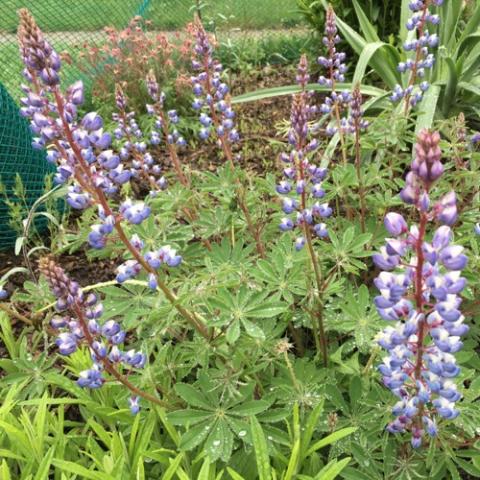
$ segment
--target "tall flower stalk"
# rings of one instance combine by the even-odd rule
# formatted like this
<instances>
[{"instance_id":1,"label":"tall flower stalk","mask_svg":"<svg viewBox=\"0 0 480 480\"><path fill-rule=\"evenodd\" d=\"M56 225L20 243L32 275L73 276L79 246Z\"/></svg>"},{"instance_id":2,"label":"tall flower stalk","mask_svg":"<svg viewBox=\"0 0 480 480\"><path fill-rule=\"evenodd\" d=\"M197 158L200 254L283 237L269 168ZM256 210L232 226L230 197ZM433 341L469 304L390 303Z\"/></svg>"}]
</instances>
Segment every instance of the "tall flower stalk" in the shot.
<instances>
[{"instance_id":1,"label":"tall flower stalk","mask_svg":"<svg viewBox=\"0 0 480 480\"><path fill-rule=\"evenodd\" d=\"M441 6L444 0L411 0L409 4L409 8L412 14L406 25L408 31L413 32L414 39L404 42L404 50L412 53L411 57L404 62L400 62L397 68L400 73L405 73L410 72L407 87L403 88L399 85L396 86L390 100L396 102L403 99L405 114L408 114L410 108L415 106L422 101L424 94L430 87L429 82L424 79L428 70L432 69L435 63L435 55L429 50L438 46L439 40L438 35L429 31L429 25L434 26L440 24L440 18L438 14L433 14L430 10L432 6Z\"/></svg>"},{"instance_id":2,"label":"tall flower stalk","mask_svg":"<svg viewBox=\"0 0 480 480\"><path fill-rule=\"evenodd\" d=\"M73 208L82 210L94 206L98 211L98 223L94 225L88 239L93 248L103 248L114 230L132 258L118 267L117 280L121 282L136 276L142 271L147 273L151 287L160 289L186 321L205 338L209 338L208 330L203 319L197 314L188 310L180 304L176 295L164 282L159 272L162 266L174 267L180 264L182 258L168 245L154 251L144 252L144 242L135 234L130 239L124 224L138 225L150 216L150 208L146 202L135 202L126 198L116 210L112 205L111 197L119 192L122 185L130 181L138 172L124 164L111 147L112 136L103 129L103 119L95 112L86 113L80 120L77 109L84 103L83 82L77 82L68 88L65 94L60 89L60 74L61 63L58 55L46 40L28 10L20 9L19 41L22 59L25 65L24 76L29 84L23 86L24 93L22 114L31 120L31 127L35 135L34 146L48 149L48 160L57 165L56 183L70 183L66 200ZM164 188L164 180L159 178L158 189ZM154 168L149 159L147 163L148 168Z\"/></svg>"},{"instance_id":3,"label":"tall flower stalk","mask_svg":"<svg viewBox=\"0 0 480 480\"><path fill-rule=\"evenodd\" d=\"M240 136L235 124L235 113L232 108L228 85L222 81L223 66L213 58L213 46L198 16L193 25L193 33L195 38L194 51L192 66L196 74L191 78L194 97L193 108L199 112L199 120L202 126L199 137L204 140L215 138L233 172L235 171L235 161L232 146L240 141ZM265 247L261 238L261 232L259 226L255 225L246 201L245 189L240 180L235 176L236 197L240 208L244 215L248 230L255 241L258 254L263 258L265 257Z\"/></svg>"},{"instance_id":4,"label":"tall flower stalk","mask_svg":"<svg viewBox=\"0 0 480 480\"><path fill-rule=\"evenodd\" d=\"M448 193L432 205L430 199L435 182L443 175L439 134L424 130L419 135L415 149L415 158L406 179L406 184L400 195L403 201L415 209L420 220L409 228L404 218L399 213L388 213L385 219L385 227L392 236L373 258L376 265L384 271L374 280L380 294L375 301L379 313L384 319L396 322L395 326L386 328L378 337L378 342L388 353L379 368L383 376L383 383L399 398L392 411L397 418L387 426L388 430L393 433L411 432L411 444L416 448L420 446L425 433L432 437L437 435L436 418L453 419L460 413L455 408L455 403L461 396L453 379L459 372L454 355L463 346L460 337L469 331L460 310L461 299L459 295L466 285L466 280L460 274L468 262L462 247L452 244L453 233L450 227L455 223L457 216L455 192ZM430 237L427 227L435 221L441 224Z\"/></svg>"},{"instance_id":5,"label":"tall flower stalk","mask_svg":"<svg viewBox=\"0 0 480 480\"><path fill-rule=\"evenodd\" d=\"M351 108L349 121L350 129L354 136L355 160L355 166L357 175L357 179L359 187L360 211L360 222L362 233L366 233L366 213L367 209L366 204L366 198L364 180L362 173L361 156L361 134L368 126L368 122L363 118L362 103L362 95L358 83L353 90L350 106Z\"/></svg>"},{"instance_id":6,"label":"tall flower stalk","mask_svg":"<svg viewBox=\"0 0 480 480\"><path fill-rule=\"evenodd\" d=\"M84 344L89 350L92 361L92 367L79 373L77 384L83 388L97 389L103 386L107 381L107 376L117 381L131 391L130 409L133 414L139 413L139 397L161 406L165 406L164 402L157 397L136 387L128 378L131 373L144 367L147 360L144 353L131 349L125 352L120 349L125 340L126 334L118 323L113 320L109 320L101 325L99 321L103 312L103 307L95 294L91 293L84 295L78 284L68 278L63 269L52 260L48 258L42 258L39 264L40 271L45 277L56 298L56 309L60 314L53 317L50 324L58 333L56 344L61 355L67 356L72 354Z\"/></svg>"},{"instance_id":7,"label":"tall flower stalk","mask_svg":"<svg viewBox=\"0 0 480 480\"><path fill-rule=\"evenodd\" d=\"M166 94L161 90L153 71L151 69L146 78L147 89L153 104L147 105L147 112L155 118L154 127L151 137L151 144L158 145L163 140L166 146L178 179L184 187L190 188L191 184L183 171L177 149L186 145L186 141L179 133L175 126L179 123L179 117L176 110L170 110L166 112L164 106L166 98Z\"/></svg>"},{"instance_id":8,"label":"tall flower stalk","mask_svg":"<svg viewBox=\"0 0 480 480\"><path fill-rule=\"evenodd\" d=\"M289 151L282 154L281 159L286 165L283 174L285 179L278 184L276 189L279 194L284 196L282 209L287 216L282 219L280 226L281 231L296 231L299 235L295 241L296 250L302 250L306 245L314 273L317 288L316 297L317 306L316 319L311 323L317 347L322 354L324 363L328 364L327 342L323 319L323 310L322 297L328 283L323 277L321 269L314 247L314 238L325 239L328 235L327 226L322 220L330 216L332 211L328 204L318 202L326 195L322 187L322 182L327 174L327 170L310 163L309 157L318 147L317 139L311 139L312 129L309 123L316 113L316 108L310 103L311 95L306 89L309 79L307 58L303 54L298 67L297 82L301 88L301 92L293 96L290 121L290 129L288 134L289 146Z\"/></svg>"},{"instance_id":9,"label":"tall flower stalk","mask_svg":"<svg viewBox=\"0 0 480 480\"><path fill-rule=\"evenodd\" d=\"M327 56L320 56L317 61L326 71L325 75L319 77L319 84L329 87L330 91L330 95L326 96L323 103L320 108L321 113L329 114L334 123L327 126L326 131L327 135L332 136L338 133L340 141L343 163L347 165L347 153L345 137L345 119L342 119L342 113L348 105L351 99L351 95L349 91L337 92L337 83L345 81L345 73L347 72L346 59L346 54L337 50L337 44L341 41L336 23L336 17L333 8L329 6L326 13L325 34L323 38L323 43L327 49Z\"/></svg>"}]
</instances>

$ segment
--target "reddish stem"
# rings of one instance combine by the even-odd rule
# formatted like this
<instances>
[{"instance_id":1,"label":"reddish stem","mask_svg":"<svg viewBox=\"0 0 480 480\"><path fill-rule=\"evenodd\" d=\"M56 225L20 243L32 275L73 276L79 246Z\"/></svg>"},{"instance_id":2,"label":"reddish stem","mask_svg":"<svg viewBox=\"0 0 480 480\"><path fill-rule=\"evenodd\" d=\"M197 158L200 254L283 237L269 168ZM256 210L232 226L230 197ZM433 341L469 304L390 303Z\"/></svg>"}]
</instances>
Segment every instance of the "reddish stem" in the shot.
<instances>
[{"instance_id":1,"label":"reddish stem","mask_svg":"<svg viewBox=\"0 0 480 480\"><path fill-rule=\"evenodd\" d=\"M81 153L81 152L73 137L73 134L68 123L65 118L63 100L57 88L53 92L57 107L59 117L62 123L66 138L86 179L90 180L87 190L94 192L98 202L103 208L107 216L111 216L115 218L115 222L114 227L125 246L139 264L148 272L155 275L159 287L170 302L177 310L204 338L208 340L210 336L207 328L194 312L187 311L183 306L178 303L178 299L161 279L155 269L151 267L141 254L131 243L122 227L119 219L115 216L108 203L104 193L94 182L91 178L91 173L89 168ZM75 177L83 187L80 174L76 174Z\"/></svg>"},{"instance_id":2,"label":"reddish stem","mask_svg":"<svg viewBox=\"0 0 480 480\"><path fill-rule=\"evenodd\" d=\"M88 328L88 324L84 316L81 306L76 301L73 308L73 309L78 319L84 335L90 349L94 352L101 362L105 370L137 396L139 396L147 400L160 406L165 407L166 403L151 394L140 389L131 383L127 378L119 372L111 361L106 356L100 357L93 346L95 340L92 336ZM156 388L161 391L159 387Z\"/></svg>"},{"instance_id":3,"label":"reddish stem","mask_svg":"<svg viewBox=\"0 0 480 480\"><path fill-rule=\"evenodd\" d=\"M417 258L417 264L414 273L414 286L415 290L414 295L417 313L423 316L419 319L418 330L418 338L416 350L416 360L414 370L414 380L422 382L423 357L425 350L425 339L428 329L424 316L425 312L424 288L423 269L425 261L423 246L428 220L428 216L426 212L421 212L418 238L415 244L415 250ZM421 401L418 408L417 424L418 428L421 428L422 422L422 418L425 406Z\"/></svg>"}]
</instances>

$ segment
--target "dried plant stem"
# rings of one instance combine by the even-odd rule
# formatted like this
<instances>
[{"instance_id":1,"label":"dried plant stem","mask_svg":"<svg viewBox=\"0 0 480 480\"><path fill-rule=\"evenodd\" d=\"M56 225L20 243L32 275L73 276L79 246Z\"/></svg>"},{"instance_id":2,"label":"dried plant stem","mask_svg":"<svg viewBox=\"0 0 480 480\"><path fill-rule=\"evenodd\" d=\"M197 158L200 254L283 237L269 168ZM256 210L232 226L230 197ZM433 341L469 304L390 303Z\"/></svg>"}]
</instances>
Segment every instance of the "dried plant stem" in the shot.
<instances>
[{"instance_id":1,"label":"dried plant stem","mask_svg":"<svg viewBox=\"0 0 480 480\"><path fill-rule=\"evenodd\" d=\"M11 308L5 303L4 302L0 302L0 310L4 311L9 317L11 317L15 318L28 325L33 326L39 322L35 322L22 314Z\"/></svg>"}]
</instances>

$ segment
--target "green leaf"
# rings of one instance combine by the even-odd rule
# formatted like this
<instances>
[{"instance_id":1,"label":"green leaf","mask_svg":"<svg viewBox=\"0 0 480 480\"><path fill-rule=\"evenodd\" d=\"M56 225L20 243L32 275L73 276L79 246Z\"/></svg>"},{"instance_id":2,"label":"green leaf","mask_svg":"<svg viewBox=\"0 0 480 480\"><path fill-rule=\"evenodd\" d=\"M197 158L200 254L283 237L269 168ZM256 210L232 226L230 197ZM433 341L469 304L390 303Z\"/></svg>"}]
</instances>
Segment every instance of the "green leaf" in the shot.
<instances>
[{"instance_id":1,"label":"green leaf","mask_svg":"<svg viewBox=\"0 0 480 480\"><path fill-rule=\"evenodd\" d=\"M336 442L341 439L355 432L359 428L355 427L348 427L337 431L329 435L315 443L307 452L307 457L318 450L326 446Z\"/></svg>"},{"instance_id":2,"label":"green leaf","mask_svg":"<svg viewBox=\"0 0 480 480\"><path fill-rule=\"evenodd\" d=\"M417 117L416 130L417 134L423 129L432 127L438 101L441 90L439 85L432 85L425 94L423 100L420 105L421 105L421 111Z\"/></svg>"},{"instance_id":3,"label":"green leaf","mask_svg":"<svg viewBox=\"0 0 480 480\"><path fill-rule=\"evenodd\" d=\"M162 480L172 480L178 469L183 459L184 454L182 453L181 453L173 460L170 459L171 464L165 472L161 479Z\"/></svg>"},{"instance_id":4,"label":"green leaf","mask_svg":"<svg viewBox=\"0 0 480 480\"><path fill-rule=\"evenodd\" d=\"M225 462L229 462L233 447L233 434L226 422L223 418L219 418L213 427L209 436L204 445L204 449L212 463L220 459Z\"/></svg>"},{"instance_id":5,"label":"green leaf","mask_svg":"<svg viewBox=\"0 0 480 480\"><path fill-rule=\"evenodd\" d=\"M210 470L210 462L208 456L204 461L198 475L198 480L209 480Z\"/></svg>"},{"instance_id":6,"label":"green leaf","mask_svg":"<svg viewBox=\"0 0 480 480\"><path fill-rule=\"evenodd\" d=\"M258 326L248 320L244 318L241 320L247 334L253 338L257 338L261 340L265 340L265 335L262 329Z\"/></svg>"},{"instance_id":7,"label":"green leaf","mask_svg":"<svg viewBox=\"0 0 480 480\"><path fill-rule=\"evenodd\" d=\"M352 83L355 85L362 82L364 78L366 70L369 64L371 64L375 56L381 54L383 59L388 58L390 63L394 62L398 63L400 60L399 54L395 48L384 42L378 41L376 42L366 44L362 50L356 65L355 71Z\"/></svg>"},{"instance_id":8,"label":"green leaf","mask_svg":"<svg viewBox=\"0 0 480 480\"><path fill-rule=\"evenodd\" d=\"M272 402L264 400L253 400L251 401L245 402L229 410L229 413L241 416L246 416L255 415L265 411L269 408Z\"/></svg>"},{"instance_id":9,"label":"green leaf","mask_svg":"<svg viewBox=\"0 0 480 480\"><path fill-rule=\"evenodd\" d=\"M276 317L280 314L286 312L287 306L284 302L271 300L273 301L264 301L260 304L247 308L246 315L250 318L256 318L260 319Z\"/></svg>"},{"instance_id":10,"label":"green leaf","mask_svg":"<svg viewBox=\"0 0 480 480\"><path fill-rule=\"evenodd\" d=\"M42 460L38 467L34 480L49 480L49 472L55 450L52 446L48 451L45 456Z\"/></svg>"},{"instance_id":11,"label":"green leaf","mask_svg":"<svg viewBox=\"0 0 480 480\"><path fill-rule=\"evenodd\" d=\"M201 421L205 420L213 415L213 412L199 410L189 409L180 410L169 413L167 417L174 425L178 425L195 424Z\"/></svg>"},{"instance_id":12,"label":"green leaf","mask_svg":"<svg viewBox=\"0 0 480 480\"><path fill-rule=\"evenodd\" d=\"M189 451L196 447L206 439L210 431L212 424L211 422L205 422L191 428L187 432L182 435L179 447L183 450Z\"/></svg>"},{"instance_id":13,"label":"green leaf","mask_svg":"<svg viewBox=\"0 0 480 480\"><path fill-rule=\"evenodd\" d=\"M317 475L313 480L334 480L342 471L349 463L352 457L348 457L339 461L335 460L328 463Z\"/></svg>"},{"instance_id":14,"label":"green leaf","mask_svg":"<svg viewBox=\"0 0 480 480\"><path fill-rule=\"evenodd\" d=\"M251 426L252 442L254 447L258 472L259 476L259 480L272 480L271 469L267 445L265 436L261 426L255 416L252 416L250 422Z\"/></svg>"},{"instance_id":15,"label":"green leaf","mask_svg":"<svg viewBox=\"0 0 480 480\"><path fill-rule=\"evenodd\" d=\"M51 462L63 471L66 471L78 475L82 478L90 480L116 480L111 476L103 472L95 472L88 469L79 464L73 462L55 459Z\"/></svg>"},{"instance_id":16,"label":"green leaf","mask_svg":"<svg viewBox=\"0 0 480 480\"><path fill-rule=\"evenodd\" d=\"M390 55L386 55L384 51L378 51L378 54L371 57L370 64L375 71L392 90L396 85L401 83L401 79L395 65L392 63ZM347 24L337 17L337 24L344 37L357 54L361 55L368 43L365 39L354 30Z\"/></svg>"},{"instance_id":17,"label":"green leaf","mask_svg":"<svg viewBox=\"0 0 480 480\"><path fill-rule=\"evenodd\" d=\"M227 467L227 471L233 480L246 480L246 479L232 469L233 468Z\"/></svg>"},{"instance_id":18,"label":"green leaf","mask_svg":"<svg viewBox=\"0 0 480 480\"><path fill-rule=\"evenodd\" d=\"M175 385L175 390L180 397L188 404L193 406L202 408L206 410L211 410L212 412L215 408L215 406L210 405L206 397L201 394L197 389L192 386L188 384L183 383L179 383Z\"/></svg>"},{"instance_id":19,"label":"green leaf","mask_svg":"<svg viewBox=\"0 0 480 480\"><path fill-rule=\"evenodd\" d=\"M267 99L285 95L291 95L301 91L300 87L293 85L276 87L258 90L234 97L232 103L237 104ZM377 97L385 94L385 91L375 87L365 85L361 85L361 91L363 95ZM309 91L328 92L330 91L329 87L317 84L309 84L306 89ZM352 90L354 85L351 83L338 83L337 86L338 90Z\"/></svg>"},{"instance_id":20,"label":"green leaf","mask_svg":"<svg viewBox=\"0 0 480 480\"><path fill-rule=\"evenodd\" d=\"M368 18L359 4L357 0L353 0L353 5L362 31L365 37L368 42L376 42L381 41L377 34L375 27L371 24Z\"/></svg>"},{"instance_id":21,"label":"green leaf","mask_svg":"<svg viewBox=\"0 0 480 480\"><path fill-rule=\"evenodd\" d=\"M300 456L300 449L301 443L300 439L297 439L294 444L288 465L287 471L285 474L284 480L292 480L297 470L298 465Z\"/></svg>"},{"instance_id":22,"label":"green leaf","mask_svg":"<svg viewBox=\"0 0 480 480\"><path fill-rule=\"evenodd\" d=\"M458 77L456 67L454 62L449 56L444 59L448 68L447 69L448 74L446 87L443 96L442 108L442 112L445 117L448 116L448 113L452 104L456 98L458 86ZM435 105L436 108L436 102Z\"/></svg>"}]
</instances>

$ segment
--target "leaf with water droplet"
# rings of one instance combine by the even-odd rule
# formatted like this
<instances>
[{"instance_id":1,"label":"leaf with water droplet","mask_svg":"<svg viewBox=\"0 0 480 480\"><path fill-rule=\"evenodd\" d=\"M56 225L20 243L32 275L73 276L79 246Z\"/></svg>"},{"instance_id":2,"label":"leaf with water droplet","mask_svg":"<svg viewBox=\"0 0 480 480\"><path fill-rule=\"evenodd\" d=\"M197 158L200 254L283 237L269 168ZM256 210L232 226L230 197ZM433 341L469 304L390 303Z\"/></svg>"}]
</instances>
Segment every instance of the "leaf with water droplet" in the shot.
<instances>
[{"instance_id":1,"label":"leaf with water droplet","mask_svg":"<svg viewBox=\"0 0 480 480\"><path fill-rule=\"evenodd\" d=\"M220 459L226 462L230 459L233 447L233 434L229 427L224 419L218 419L215 424L211 429L211 431L205 443L204 448L208 455L212 463Z\"/></svg>"}]
</instances>

